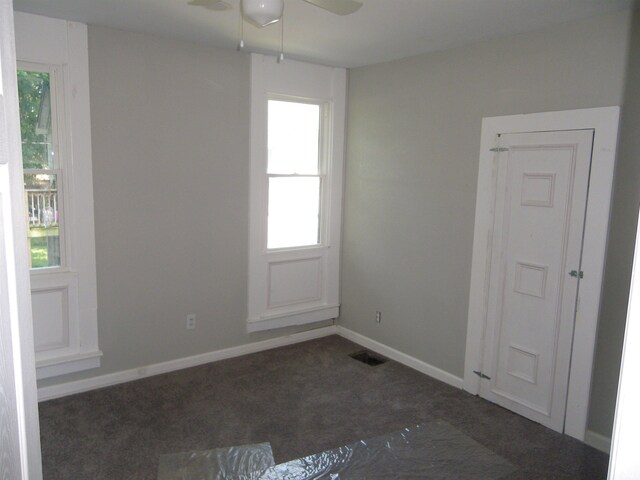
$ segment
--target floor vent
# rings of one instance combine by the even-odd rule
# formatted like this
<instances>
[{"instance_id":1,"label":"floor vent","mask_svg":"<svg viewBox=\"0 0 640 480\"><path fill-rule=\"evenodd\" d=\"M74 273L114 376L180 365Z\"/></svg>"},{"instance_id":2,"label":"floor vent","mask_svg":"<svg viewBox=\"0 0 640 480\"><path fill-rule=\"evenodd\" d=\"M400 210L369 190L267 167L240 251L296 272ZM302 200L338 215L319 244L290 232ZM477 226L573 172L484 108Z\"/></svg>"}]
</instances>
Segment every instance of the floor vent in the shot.
<instances>
[{"instance_id":1,"label":"floor vent","mask_svg":"<svg viewBox=\"0 0 640 480\"><path fill-rule=\"evenodd\" d=\"M388 359L374 352L368 350L364 350L348 355L352 358L359 361L364 363L370 366L377 366L386 363Z\"/></svg>"}]
</instances>

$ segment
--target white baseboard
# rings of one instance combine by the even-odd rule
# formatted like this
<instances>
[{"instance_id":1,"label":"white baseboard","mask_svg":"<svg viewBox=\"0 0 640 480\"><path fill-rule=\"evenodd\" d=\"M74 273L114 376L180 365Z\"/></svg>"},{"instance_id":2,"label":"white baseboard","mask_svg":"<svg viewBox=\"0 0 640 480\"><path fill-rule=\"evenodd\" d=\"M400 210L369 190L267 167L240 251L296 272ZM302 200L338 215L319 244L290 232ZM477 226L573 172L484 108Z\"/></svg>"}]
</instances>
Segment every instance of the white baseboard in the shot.
<instances>
[{"instance_id":1,"label":"white baseboard","mask_svg":"<svg viewBox=\"0 0 640 480\"><path fill-rule=\"evenodd\" d=\"M345 328L333 325L290 335L197 355L85 379L46 387L38 388L38 401L44 401L114 385L195 366L258 352L336 334L418 371L457 388L462 388L463 379L369 338Z\"/></svg>"},{"instance_id":2,"label":"white baseboard","mask_svg":"<svg viewBox=\"0 0 640 480\"><path fill-rule=\"evenodd\" d=\"M592 447L605 453L609 454L611 449L611 438L601 434L594 432L588 429L585 433L584 443Z\"/></svg>"},{"instance_id":3,"label":"white baseboard","mask_svg":"<svg viewBox=\"0 0 640 480\"><path fill-rule=\"evenodd\" d=\"M114 385L143 378L226 359L245 355L336 334L336 325L329 326L257 342L178 359L90 378L46 387L38 388L38 401L43 401Z\"/></svg>"},{"instance_id":4,"label":"white baseboard","mask_svg":"<svg viewBox=\"0 0 640 480\"><path fill-rule=\"evenodd\" d=\"M337 334L343 337L389 358L452 386L462 389L463 385L463 379L431 365L416 358L408 355L367 337L353 331L337 325Z\"/></svg>"},{"instance_id":5,"label":"white baseboard","mask_svg":"<svg viewBox=\"0 0 640 480\"><path fill-rule=\"evenodd\" d=\"M367 337L338 325L337 328L337 334L362 346L378 353L434 378L457 388L463 389L463 379L424 362ZM609 455L611 446L611 438L587 429L585 434L584 443Z\"/></svg>"}]
</instances>

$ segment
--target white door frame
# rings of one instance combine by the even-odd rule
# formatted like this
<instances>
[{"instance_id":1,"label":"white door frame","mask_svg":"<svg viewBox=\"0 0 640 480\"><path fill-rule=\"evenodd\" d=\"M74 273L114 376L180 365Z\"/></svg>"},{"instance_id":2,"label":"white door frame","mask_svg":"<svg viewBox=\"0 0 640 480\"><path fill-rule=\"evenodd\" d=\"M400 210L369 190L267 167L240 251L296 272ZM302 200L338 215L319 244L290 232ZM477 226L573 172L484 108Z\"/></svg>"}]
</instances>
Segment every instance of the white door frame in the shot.
<instances>
[{"instance_id":1,"label":"white door frame","mask_svg":"<svg viewBox=\"0 0 640 480\"><path fill-rule=\"evenodd\" d=\"M616 409L612 440L612 444L608 480L630 480L638 477L640 470L640 458L637 451L637 440L640 427L640 412L637 407L640 402L640 388L638 388L637 377L640 370L640 219L639 219L637 232L626 323Z\"/></svg>"},{"instance_id":2,"label":"white door frame","mask_svg":"<svg viewBox=\"0 0 640 480\"><path fill-rule=\"evenodd\" d=\"M582 263L581 269L585 276L580 282L578 303L579 307L575 322L565 421L565 433L580 440L585 438L592 370L605 259L612 190L620 107L610 107L483 118L482 126L471 278L464 380L464 390L477 395L480 390L480 378L472 372L482 370L482 359L487 311L497 174L497 154L491 152L498 134L544 131L594 129L594 140L585 224Z\"/></svg>"},{"instance_id":3,"label":"white door frame","mask_svg":"<svg viewBox=\"0 0 640 480\"><path fill-rule=\"evenodd\" d=\"M4 435L0 440L3 464L0 470L1 478L40 480L42 475L35 364L28 259L22 167L13 16L13 5L11 0L0 0L0 210L0 274L2 278L0 282L0 318L2 334L0 338L0 389L4 398L0 400L0 421Z\"/></svg>"}]
</instances>

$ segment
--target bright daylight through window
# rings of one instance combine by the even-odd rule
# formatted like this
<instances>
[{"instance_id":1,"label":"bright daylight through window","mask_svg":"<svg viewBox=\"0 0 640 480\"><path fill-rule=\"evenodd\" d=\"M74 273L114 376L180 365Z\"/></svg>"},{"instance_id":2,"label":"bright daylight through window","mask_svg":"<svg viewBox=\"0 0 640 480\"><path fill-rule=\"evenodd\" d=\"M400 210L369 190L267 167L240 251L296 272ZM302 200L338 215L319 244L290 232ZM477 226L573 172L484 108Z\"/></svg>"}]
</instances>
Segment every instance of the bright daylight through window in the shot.
<instances>
[{"instance_id":1,"label":"bright daylight through window","mask_svg":"<svg viewBox=\"0 0 640 480\"><path fill-rule=\"evenodd\" d=\"M290 60L279 64L274 57L251 53L251 138L249 260L247 331L253 332L317 322L337 317L339 312L339 275L346 82L346 70L309 64Z\"/></svg>"},{"instance_id":2,"label":"bright daylight through window","mask_svg":"<svg viewBox=\"0 0 640 480\"><path fill-rule=\"evenodd\" d=\"M317 104L275 100L268 100L268 222L267 247L271 249L318 245L321 241L320 205L322 185L321 138L321 106Z\"/></svg>"},{"instance_id":3,"label":"bright daylight through window","mask_svg":"<svg viewBox=\"0 0 640 480\"><path fill-rule=\"evenodd\" d=\"M18 70L18 86L24 177L25 196L30 252L30 268L60 267L63 263L63 250L61 243L61 224L62 206L61 183L62 177L58 158L59 148L56 114L55 75L53 70L32 70Z\"/></svg>"}]
</instances>

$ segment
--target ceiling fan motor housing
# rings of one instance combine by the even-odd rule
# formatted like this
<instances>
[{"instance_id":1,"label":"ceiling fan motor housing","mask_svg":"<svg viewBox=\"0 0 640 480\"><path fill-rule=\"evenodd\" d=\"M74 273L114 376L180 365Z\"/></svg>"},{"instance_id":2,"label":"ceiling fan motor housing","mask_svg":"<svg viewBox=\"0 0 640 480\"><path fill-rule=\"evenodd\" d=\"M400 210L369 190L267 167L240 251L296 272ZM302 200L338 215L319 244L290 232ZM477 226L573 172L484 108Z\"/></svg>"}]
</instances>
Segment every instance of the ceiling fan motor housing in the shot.
<instances>
[{"instance_id":1,"label":"ceiling fan motor housing","mask_svg":"<svg viewBox=\"0 0 640 480\"><path fill-rule=\"evenodd\" d=\"M245 17L257 25L263 27L276 22L280 20L283 14L284 0L242 0L242 10L244 17Z\"/></svg>"}]
</instances>

